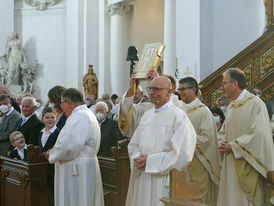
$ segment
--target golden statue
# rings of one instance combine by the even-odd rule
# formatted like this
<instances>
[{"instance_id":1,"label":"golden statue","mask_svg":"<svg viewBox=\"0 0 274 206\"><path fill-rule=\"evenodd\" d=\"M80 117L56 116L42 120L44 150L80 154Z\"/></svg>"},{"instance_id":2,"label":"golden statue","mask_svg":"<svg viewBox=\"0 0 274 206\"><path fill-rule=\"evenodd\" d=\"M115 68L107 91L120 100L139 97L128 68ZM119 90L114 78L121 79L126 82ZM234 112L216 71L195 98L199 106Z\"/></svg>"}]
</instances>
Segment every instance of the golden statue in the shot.
<instances>
[{"instance_id":1,"label":"golden statue","mask_svg":"<svg viewBox=\"0 0 274 206\"><path fill-rule=\"evenodd\" d=\"M87 65L89 66L88 73L84 76L83 80L83 84L84 88L85 96L89 95L93 95L95 98L96 100L98 97L98 80L95 73L93 71L93 65Z\"/></svg>"}]
</instances>

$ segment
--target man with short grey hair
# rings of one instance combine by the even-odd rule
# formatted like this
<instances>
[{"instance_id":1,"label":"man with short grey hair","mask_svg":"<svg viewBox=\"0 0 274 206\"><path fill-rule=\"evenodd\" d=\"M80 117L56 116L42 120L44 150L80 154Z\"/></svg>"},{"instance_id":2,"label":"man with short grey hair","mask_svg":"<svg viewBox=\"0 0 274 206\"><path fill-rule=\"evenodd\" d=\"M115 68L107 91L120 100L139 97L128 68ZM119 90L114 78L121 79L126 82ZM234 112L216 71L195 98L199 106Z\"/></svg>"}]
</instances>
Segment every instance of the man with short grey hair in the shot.
<instances>
[{"instance_id":1,"label":"man with short grey hair","mask_svg":"<svg viewBox=\"0 0 274 206\"><path fill-rule=\"evenodd\" d=\"M62 94L61 103L62 109L67 116L66 124L62 129L54 146L51 150L46 153L50 163L55 163L55 186L54 195L55 205L62 206L92 206L104 206L102 183L97 156L100 142L100 129L95 116L87 107L83 99L83 94L77 89L73 88L69 88Z\"/></svg>"},{"instance_id":2,"label":"man with short grey hair","mask_svg":"<svg viewBox=\"0 0 274 206\"><path fill-rule=\"evenodd\" d=\"M36 101L34 97L25 97L22 101L22 113L24 117L19 126L18 129L23 134L25 138L26 144L29 144L38 145L38 140L39 134L43 126L43 123L40 121L35 112L37 107L36 106Z\"/></svg>"},{"instance_id":3,"label":"man with short grey hair","mask_svg":"<svg viewBox=\"0 0 274 206\"><path fill-rule=\"evenodd\" d=\"M269 195L271 191L266 185L266 175L268 170L274 170L274 150L272 137L272 133L269 122L268 114L264 102L258 97L250 93L245 89L246 83L246 77L242 70L235 68L231 68L224 72L223 77L222 89L226 97L232 100L228 106L226 113L226 118L219 133L223 139L218 148L223 157L221 174L219 188L219 193L217 205L228 206L232 206L239 205L243 206L256 205L270 205L270 199Z\"/></svg>"},{"instance_id":4,"label":"man with short grey hair","mask_svg":"<svg viewBox=\"0 0 274 206\"><path fill-rule=\"evenodd\" d=\"M0 94L0 112L2 115L1 114L0 131L0 155L4 155L5 156L10 146L9 135L16 130L21 119L21 115L15 110L11 104L11 100L9 96L4 94Z\"/></svg>"}]
</instances>

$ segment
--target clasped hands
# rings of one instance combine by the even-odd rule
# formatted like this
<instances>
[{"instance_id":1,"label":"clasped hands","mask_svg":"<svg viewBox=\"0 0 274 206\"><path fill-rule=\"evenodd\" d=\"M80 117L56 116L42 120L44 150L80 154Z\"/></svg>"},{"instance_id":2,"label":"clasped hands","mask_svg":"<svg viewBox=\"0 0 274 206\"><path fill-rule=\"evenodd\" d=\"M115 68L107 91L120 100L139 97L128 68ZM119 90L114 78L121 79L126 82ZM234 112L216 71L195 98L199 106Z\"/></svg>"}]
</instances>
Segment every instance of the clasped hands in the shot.
<instances>
[{"instance_id":1,"label":"clasped hands","mask_svg":"<svg viewBox=\"0 0 274 206\"><path fill-rule=\"evenodd\" d=\"M223 141L219 144L218 149L221 154L228 154L232 152L232 148L230 144L226 141Z\"/></svg>"},{"instance_id":2,"label":"clasped hands","mask_svg":"<svg viewBox=\"0 0 274 206\"><path fill-rule=\"evenodd\" d=\"M145 170L147 158L147 155L141 154L141 155L133 159L134 163L134 166L141 170Z\"/></svg>"}]
</instances>

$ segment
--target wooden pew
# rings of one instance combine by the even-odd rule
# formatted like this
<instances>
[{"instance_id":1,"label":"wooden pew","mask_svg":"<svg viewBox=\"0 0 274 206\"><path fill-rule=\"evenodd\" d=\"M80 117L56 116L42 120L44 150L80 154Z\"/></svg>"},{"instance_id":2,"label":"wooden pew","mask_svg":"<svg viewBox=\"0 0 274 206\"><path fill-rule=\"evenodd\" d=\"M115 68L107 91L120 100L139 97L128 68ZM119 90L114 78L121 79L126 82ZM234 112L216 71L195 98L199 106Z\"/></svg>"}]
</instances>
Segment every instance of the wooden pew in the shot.
<instances>
[{"instance_id":1,"label":"wooden pew","mask_svg":"<svg viewBox=\"0 0 274 206\"><path fill-rule=\"evenodd\" d=\"M102 178L104 193L105 206L124 206L125 204L128 187L130 176L130 168L127 147L129 140L123 140L119 142L117 147L112 148L113 157L108 157L98 156L99 164Z\"/></svg>"},{"instance_id":2,"label":"wooden pew","mask_svg":"<svg viewBox=\"0 0 274 206\"><path fill-rule=\"evenodd\" d=\"M1 196L0 203L1 206L13 206L17 205L24 206L48 206L53 205L53 196L50 192L47 183L47 174L48 162L44 155L40 155L39 147L35 147L31 145L28 148L28 162L13 159L1 156L0 159L1 176L0 177L0 192Z\"/></svg>"}]
</instances>

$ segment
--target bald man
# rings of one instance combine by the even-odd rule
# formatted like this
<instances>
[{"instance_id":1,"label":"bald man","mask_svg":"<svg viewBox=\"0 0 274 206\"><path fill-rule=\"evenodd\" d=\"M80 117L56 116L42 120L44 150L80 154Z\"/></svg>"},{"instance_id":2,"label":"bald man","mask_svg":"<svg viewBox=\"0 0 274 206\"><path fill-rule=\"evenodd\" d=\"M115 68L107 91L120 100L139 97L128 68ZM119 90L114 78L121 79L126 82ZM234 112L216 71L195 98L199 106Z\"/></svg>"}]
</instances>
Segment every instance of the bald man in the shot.
<instances>
[{"instance_id":1,"label":"bald man","mask_svg":"<svg viewBox=\"0 0 274 206\"><path fill-rule=\"evenodd\" d=\"M133 87L127 90L127 92L122 96L121 101L119 106L118 117L118 123L121 131L123 135L129 138L131 138L136 128L138 127L140 119L141 119L144 113L154 107L154 104L151 102L142 102L141 104L137 104L135 100L136 99L135 97L138 92L139 84L139 80L137 80L136 83L136 92L134 97L134 91ZM187 108L184 102L178 99L178 96L174 94L174 93L176 89L176 81L172 76L168 75L162 75L169 79L171 84L171 93L169 98L170 98L174 105L175 105L187 114ZM157 77L159 77L158 72L154 70L150 70L147 74L147 78L151 80L152 80Z\"/></svg>"},{"instance_id":2,"label":"bald man","mask_svg":"<svg viewBox=\"0 0 274 206\"><path fill-rule=\"evenodd\" d=\"M172 92L170 80L166 77L162 76L153 79L148 88L150 99L154 106L154 107L143 114L138 126L133 135L128 146L128 150L131 166L131 174L127 197L126 206L135 206L139 205L146 206L159 206L163 205L160 200L161 197L168 196L169 190L167 183L169 171L175 168L180 170L184 166L192 160L196 144L196 133L190 121L187 116L183 111L173 104L170 98ZM133 78L128 92L132 92L134 79Z\"/></svg>"}]
</instances>

